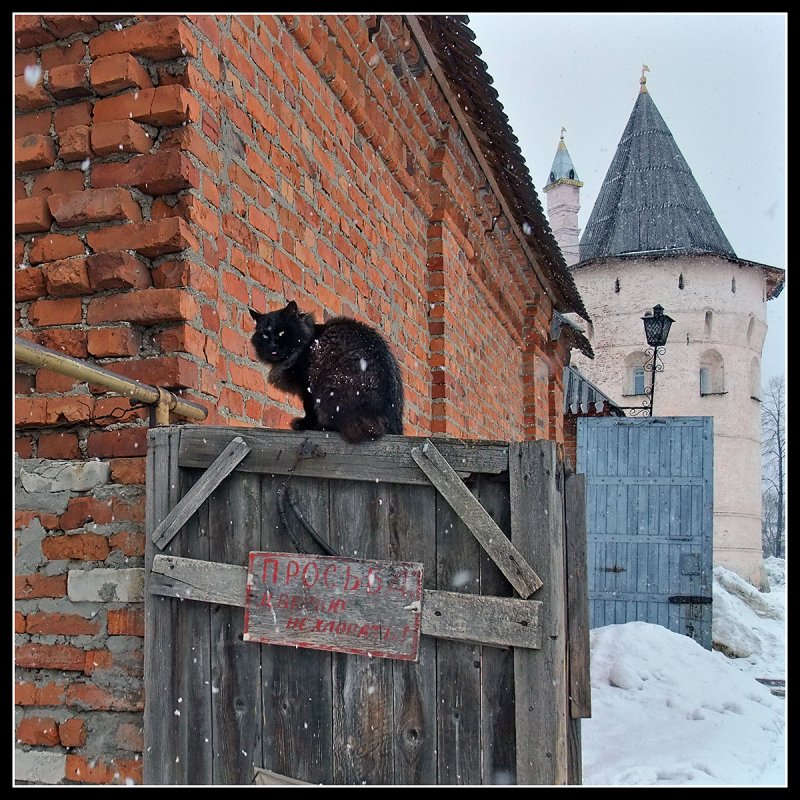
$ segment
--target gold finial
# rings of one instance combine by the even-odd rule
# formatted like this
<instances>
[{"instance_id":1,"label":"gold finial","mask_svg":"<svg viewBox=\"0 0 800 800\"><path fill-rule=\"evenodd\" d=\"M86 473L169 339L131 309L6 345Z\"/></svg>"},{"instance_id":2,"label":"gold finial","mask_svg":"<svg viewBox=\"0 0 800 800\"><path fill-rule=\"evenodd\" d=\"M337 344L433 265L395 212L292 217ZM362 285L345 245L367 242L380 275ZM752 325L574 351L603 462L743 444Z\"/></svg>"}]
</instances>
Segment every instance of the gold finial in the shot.
<instances>
[{"instance_id":1,"label":"gold finial","mask_svg":"<svg viewBox=\"0 0 800 800\"><path fill-rule=\"evenodd\" d=\"M644 73L650 71L649 67L643 63L642 68L642 72L640 80L640 93L647 93L646 83L646 79Z\"/></svg>"}]
</instances>

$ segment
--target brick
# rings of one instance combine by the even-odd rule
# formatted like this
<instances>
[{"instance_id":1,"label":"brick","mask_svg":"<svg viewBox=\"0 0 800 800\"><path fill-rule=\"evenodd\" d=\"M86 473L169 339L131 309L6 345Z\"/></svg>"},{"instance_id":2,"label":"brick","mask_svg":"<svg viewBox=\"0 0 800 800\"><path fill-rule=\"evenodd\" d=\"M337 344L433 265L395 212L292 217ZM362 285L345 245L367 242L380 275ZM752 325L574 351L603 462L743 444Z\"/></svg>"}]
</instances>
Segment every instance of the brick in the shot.
<instances>
[{"instance_id":1,"label":"brick","mask_svg":"<svg viewBox=\"0 0 800 800\"><path fill-rule=\"evenodd\" d=\"M111 501L102 500L89 496L72 497L68 502L67 510L59 517L59 525L62 530L76 530L84 527L87 523L92 522L101 525L111 523L113 516Z\"/></svg>"},{"instance_id":2,"label":"brick","mask_svg":"<svg viewBox=\"0 0 800 800\"><path fill-rule=\"evenodd\" d=\"M65 691L65 704L70 707L86 710L115 711L132 711L141 712L143 708L143 694L140 689L112 690L107 690L93 684L76 682L68 685ZM80 768L75 779L80 780ZM78 763L86 763L84 759ZM84 776L88 770L84 769ZM68 755L68 759L73 757Z\"/></svg>"},{"instance_id":3,"label":"brick","mask_svg":"<svg viewBox=\"0 0 800 800\"><path fill-rule=\"evenodd\" d=\"M91 129L91 145L95 154L99 156L115 153L148 153L152 147L153 142L141 125L129 119L104 122L99 122L94 124Z\"/></svg>"},{"instance_id":4,"label":"brick","mask_svg":"<svg viewBox=\"0 0 800 800\"><path fill-rule=\"evenodd\" d=\"M47 433L43 432L39 434L37 455L41 458L64 459L75 459L80 457L80 452L78 436L76 434L63 432L53 433Z\"/></svg>"},{"instance_id":5,"label":"brick","mask_svg":"<svg viewBox=\"0 0 800 800\"><path fill-rule=\"evenodd\" d=\"M55 598L65 597L67 592L67 575L49 576L38 574L15 575L15 599L29 599L46 597Z\"/></svg>"},{"instance_id":6,"label":"brick","mask_svg":"<svg viewBox=\"0 0 800 800\"><path fill-rule=\"evenodd\" d=\"M130 119L158 126L173 126L197 121L200 116L199 100L182 87L175 84L148 89L143 89L97 100L94 105L93 114L95 123L123 119ZM31 105L23 110L34 110L42 105Z\"/></svg>"},{"instance_id":7,"label":"brick","mask_svg":"<svg viewBox=\"0 0 800 800\"><path fill-rule=\"evenodd\" d=\"M105 784L126 784L141 785L143 780L143 766L141 760L113 758L109 759L89 757L69 753L66 757L65 776L67 780L88 784L100 785Z\"/></svg>"},{"instance_id":8,"label":"brick","mask_svg":"<svg viewBox=\"0 0 800 800\"><path fill-rule=\"evenodd\" d=\"M53 104L53 99L45 88L41 79L32 87L24 75L15 79L15 105L18 110L22 112L27 112L45 108Z\"/></svg>"},{"instance_id":9,"label":"brick","mask_svg":"<svg viewBox=\"0 0 800 800\"><path fill-rule=\"evenodd\" d=\"M89 189L65 194L51 195L47 200L51 214L62 228L116 220L128 220L134 222L141 222L142 216L140 207L129 191L119 188L107 188L105 189Z\"/></svg>"},{"instance_id":10,"label":"brick","mask_svg":"<svg viewBox=\"0 0 800 800\"><path fill-rule=\"evenodd\" d=\"M15 167L17 172L28 172L52 166L56 159L56 152L53 140L48 136L36 134L32 134L15 140Z\"/></svg>"},{"instance_id":11,"label":"brick","mask_svg":"<svg viewBox=\"0 0 800 800\"><path fill-rule=\"evenodd\" d=\"M33 267L15 270L13 274L16 301L21 302L33 300L46 294L46 285L42 268Z\"/></svg>"},{"instance_id":12,"label":"brick","mask_svg":"<svg viewBox=\"0 0 800 800\"><path fill-rule=\"evenodd\" d=\"M55 110L53 117L53 123L56 133L60 134L72 127L83 125L89 127L92 123L92 103L88 101L83 101L60 107Z\"/></svg>"},{"instance_id":13,"label":"brick","mask_svg":"<svg viewBox=\"0 0 800 800\"><path fill-rule=\"evenodd\" d=\"M47 369L41 368L36 371L36 391L43 394L52 393L65 393L70 392L78 386L76 379Z\"/></svg>"},{"instance_id":14,"label":"brick","mask_svg":"<svg viewBox=\"0 0 800 800\"><path fill-rule=\"evenodd\" d=\"M117 610L109 609L107 616L107 631L109 635L119 635L144 637L144 612L140 609L121 609Z\"/></svg>"},{"instance_id":15,"label":"brick","mask_svg":"<svg viewBox=\"0 0 800 800\"><path fill-rule=\"evenodd\" d=\"M48 634L72 636L77 635L94 635L100 631L100 622L94 619L88 619L77 614L70 614L48 613L41 612L28 614L26 622L26 631L30 634Z\"/></svg>"},{"instance_id":16,"label":"brick","mask_svg":"<svg viewBox=\"0 0 800 800\"><path fill-rule=\"evenodd\" d=\"M16 116L15 120L14 129L16 138L23 138L32 134L37 134L45 136L49 135L52 118L52 112L48 110Z\"/></svg>"},{"instance_id":17,"label":"brick","mask_svg":"<svg viewBox=\"0 0 800 800\"><path fill-rule=\"evenodd\" d=\"M197 43L188 26L177 16L169 16L153 21L145 21L119 31L111 30L92 39L90 43L90 54L94 58L117 53L129 53L155 60L168 60L187 56L193 59L197 54Z\"/></svg>"},{"instance_id":18,"label":"brick","mask_svg":"<svg viewBox=\"0 0 800 800\"><path fill-rule=\"evenodd\" d=\"M45 198L37 197L16 199L14 206L15 226L15 233L19 234L48 231L52 223L52 217Z\"/></svg>"},{"instance_id":19,"label":"brick","mask_svg":"<svg viewBox=\"0 0 800 800\"><path fill-rule=\"evenodd\" d=\"M18 680L15 684L15 704L22 706L42 706L63 705L64 701L64 685L51 682L38 686L32 683Z\"/></svg>"},{"instance_id":20,"label":"brick","mask_svg":"<svg viewBox=\"0 0 800 800\"><path fill-rule=\"evenodd\" d=\"M58 724L58 732L60 743L63 747L83 747L86 743L87 738L84 721L78 717L73 717Z\"/></svg>"},{"instance_id":21,"label":"brick","mask_svg":"<svg viewBox=\"0 0 800 800\"><path fill-rule=\"evenodd\" d=\"M128 88L142 89L153 87L148 71L129 53L120 53L98 58L92 62L89 73L92 86L99 95L109 95Z\"/></svg>"},{"instance_id":22,"label":"brick","mask_svg":"<svg viewBox=\"0 0 800 800\"><path fill-rule=\"evenodd\" d=\"M48 294L55 297L65 297L83 295L91 293L87 267L87 257L81 257L49 262L43 268Z\"/></svg>"},{"instance_id":23,"label":"brick","mask_svg":"<svg viewBox=\"0 0 800 800\"><path fill-rule=\"evenodd\" d=\"M85 43L81 40L76 40L69 44L50 48L41 51L41 65L43 70L50 70L57 67L69 64L79 64L85 57L87 48Z\"/></svg>"},{"instance_id":24,"label":"brick","mask_svg":"<svg viewBox=\"0 0 800 800\"><path fill-rule=\"evenodd\" d=\"M71 535L46 537L42 542L42 551L46 558L53 560L72 559L87 561L104 561L110 551L108 540L105 536L94 534L73 534Z\"/></svg>"},{"instance_id":25,"label":"brick","mask_svg":"<svg viewBox=\"0 0 800 800\"><path fill-rule=\"evenodd\" d=\"M118 397L99 397L95 405L95 423L101 426L131 422L148 419L148 410L140 406L132 406L130 399Z\"/></svg>"},{"instance_id":26,"label":"brick","mask_svg":"<svg viewBox=\"0 0 800 800\"><path fill-rule=\"evenodd\" d=\"M47 30L42 25L39 15L23 15L21 14L14 17L15 37L16 46L20 49L26 49L48 43L53 41L55 37Z\"/></svg>"},{"instance_id":27,"label":"brick","mask_svg":"<svg viewBox=\"0 0 800 800\"><path fill-rule=\"evenodd\" d=\"M91 288L96 291L115 288L133 288L140 289L149 287L152 283L150 270L134 256L125 252L107 252L89 256L87 260L87 267Z\"/></svg>"},{"instance_id":28,"label":"brick","mask_svg":"<svg viewBox=\"0 0 800 800\"><path fill-rule=\"evenodd\" d=\"M48 717L43 717L35 716L33 717L27 717L22 719L16 729L16 740L24 744L33 745L53 746L59 744L58 728L55 719Z\"/></svg>"},{"instance_id":29,"label":"brick","mask_svg":"<svg viewBox=\"0 0 800 800\"><path fill-rule=\"evenodd\" d=\"M144 457L138 458L115 458L110 460L111 476L111 483L120 484L139 484L144 485L146 481L146 461Z\"/></svg>"},{"instance_id":30,"label":"brick","mask_svg":"<svg viewBox=\"0 0 800 800\"><path fill-rule=\"evenodd\" d=\"M123 531L111 535L109 539L112 549L120 550L126 557L136 557L143 556L145 551L145 538L144 534ZM139 482L144 483L144 478ZM132 461L136 459L127 459Z\"/></svg>"},{"instance_id":31,"label":"brick","mask_svg":"<svg viewBox=\"0 0 800 800\"><path fill-rule=\"evenodd\" d=\"M58 194L78 191L84 188L84 173L80 170L60 170L35 176L31 192L32 196L41 196L46 197L52 194Z\"/></svg>"},{"instance_id":32,"label":"brick","mask_svg":"<svg viewBox=\"0 0 800 800\"><path fill-rule=\"evenodd\" d=\"M87 309L87 324L92 325L108 322L127 321L146 325L177 320L190 320L196 317L199 309L197 302L187 291L178 289L147 289L139 291L132 291L90 300Z\"/></svg>"},{"instance_id":33,"label":"brick","mask_svg":"<svg viewBox=\"0 0 800 800\"><path fill-rule=\"evenodd\" d=\"M148 222L117 226L89 232L86 236L89 246L96 252L116 251L124 249L133 250L149 258L167 254L180 252L188 248L197 250L198 243L188 224L183 220L176 217Z\"/></svg>"},{"instance_id":34,"label":"brick","mask_svg":"<svg viewBox=\"0 0 800 800\"><path fill-rule=\"evenodd\" d=\"M91 181L93 187L100 188L115 186L133 186L148 194L155 195L174 194L182 190L199 187L199 172L186 155L175 150L171 149L132 158L126 163L97 164L92 172Z\"/></svg>"},{"instance_id":35,"label":"brick","mask_svg":"<svg viewBox=\"0 0 800 800\"><path fill-rule=\"evenodd\" d=\"M106 368L130 378L154 386L162 386L166 388L191 388L197 386L198 373L196 364L178 356L169 356L157 358L116 362L105 365ZM137 455L136 451L135 452L113 453L107 455Z\"/></svg>"},{"instance_id":36,"label":"brick","mask_svg":"<svg viewBox=\"0 0 800 800\"><path fill-rule=\"evenodd\" d=\"M94 398L87 396L70 396L53 398L34 397L30 398L15 398L15 424L21 427L27 427L40 425L49 426L67 423L86 422L91 422Z\"/></svg>"},{"instance_id":37,"label":"brick","mask_svg":"<svg viewBox=\"0 0 800 800\"><path fill-rule=\"evenodd\" d=\"M37 643L19 645L15 651L15 661L18 667L32 669L48 669L70 671L83 671L85 664L85 654L82 649L67 645L52 645Z\"/></svg>"},{"instance_id":38,"label":"brick","mask_svg":"<svg viewBox=\"0 0 800 800\"><path fill-rule=\"evenodd\" d=\"M180 352L186 352L205 360L205 354L204 350L207 336L188 325L178 325L166 329L157 334L155 338L157 344L163 353Z\"/></svg>"},{"instance_id":39,"label":"brick","mask_svg":"<svg viewBox=\"0 0 800 800\"><path fill-rule=\"evenodd\" d=\"M85 251L84 244L77 235L71 234L70 235L50 233L34 238L29 253L29 261L33 265L45 262L57 261L79 255L84 255Z\"/></svg>"},{"instance_id":40,"label":"brick","mask_svg":"<svg viewBox=\"0 0 800 800\"><path fill-rule=\"evenodd\" d=\"M42 346L54 351L76 358L84 359L88 356L87 345L87 332L83 330L57 328L38 332L34 340Z\"/></svg>"},{"instance_id":41,"label":"brick","mask_svg":"<svg viewBox=\"0 0 800 800\"><path fill-rule=\"evenodd\" d=\"M135 332L129 328L101 328L88 331L87 349L89 354L95 357L108 357L133 356L137 354L139 349L139 338Z\"/></svg>"},{"instance_id":42,"label":"brick","mask_svg":"<svg viewBox=\"0 0 800 800\"><path fill-rule=\"evenodd\" d=\"M14 629L15 633L20 634L25 632L26 620L25 615L18 611L15 611L14 614L15 623L14 624Z\"/></svg>"},{"instance_id":43,"label":"brick","mask_svg":"<svg viewBox=\"0 0 800 800\"><path fill-rule=\"evenodd\" d=\"M91 94L92 88L89 82L89 70L85 65L76 63L56 66L48 71L48 86L51 94L56 100L61 100L84 96Z\"/></svg>"},{"instance_id":44,"label":"brick","mask_svg":"<svg viewBox=\"0 0 800 800\"><path fill-rule=\"evenodd\" d=\"M90 157L92 153L90 139L90 127L82 124L68 128L59 134L59 157L66 162L82 161Z\"/></svg>"},{"instance_id":45,"label":"brick","mask_svg":"<svg viewBox=\"0 0 800 800\"><path fill-rule=\"evenodd\" d=\"M132 457L146 453L147 427L121 429L112 431L102 431L90 433L87 439L87 452L90 456L104 458Z\"/></svg>"},{"instance_id":46,"label":"brick","mask_svg":"<svg viewBox=\"0 0 800 800\"><path fill-rule=\"evenodd\" d=\"M74 324L81 322L82 310L81 300L75 298L59 300L39 300L31 304L28 311L28 319L31 324L38 327L51 325Z\"/></svg>"},{"instance_id":47,"label":"brick","mask_svg":"<svg viewBox=\"0 0 800 800\"><path fill-rule=\"evenodd\" d=\"M38 54L35 52L15 52L15 65L14 74L16 78L23 75L26 67L34 67L38 62Z\"/></svg>"},{"instance_id":48,"label":"brick","mask_svg":"<svg viewBox=\"0 0 800 800\"><path fill-rule=\"evenodd\" d=\"M44 15L43 19L47 26L57 38L62 39L66 38L76 33L89 33L97 30L99 26L95 17L90 15Z\"/></svg>"},{"instance_id":49,"label":"brick","mask_svg":"<svg viewBox=\"0 0 800 800\"><path fill-rule=\"evenodd\" d=\"M120 723L117 728L115 740L118 749L127 751L140 752L144 752L144 744L143 729L142 725L130 723Z\"/></svg>"}]
</instances>

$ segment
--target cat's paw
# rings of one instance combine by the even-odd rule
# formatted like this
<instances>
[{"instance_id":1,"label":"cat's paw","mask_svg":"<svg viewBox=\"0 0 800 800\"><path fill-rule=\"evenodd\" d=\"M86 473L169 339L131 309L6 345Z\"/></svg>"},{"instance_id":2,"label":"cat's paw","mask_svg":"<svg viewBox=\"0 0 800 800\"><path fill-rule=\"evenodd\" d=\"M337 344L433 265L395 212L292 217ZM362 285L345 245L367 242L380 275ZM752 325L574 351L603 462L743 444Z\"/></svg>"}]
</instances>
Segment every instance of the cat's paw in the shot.
<instances>
[{"instance_id":1,"label":"cat's paw","mask_svg":"<svg viewBox=\"0 0 800 800\"><path fill-rule=\"evenodd\" d=\"M292 429L296 431L302 431L307 429L306 418L298 418L293 419L291 423Z\"/></svg>"}]
</instances>

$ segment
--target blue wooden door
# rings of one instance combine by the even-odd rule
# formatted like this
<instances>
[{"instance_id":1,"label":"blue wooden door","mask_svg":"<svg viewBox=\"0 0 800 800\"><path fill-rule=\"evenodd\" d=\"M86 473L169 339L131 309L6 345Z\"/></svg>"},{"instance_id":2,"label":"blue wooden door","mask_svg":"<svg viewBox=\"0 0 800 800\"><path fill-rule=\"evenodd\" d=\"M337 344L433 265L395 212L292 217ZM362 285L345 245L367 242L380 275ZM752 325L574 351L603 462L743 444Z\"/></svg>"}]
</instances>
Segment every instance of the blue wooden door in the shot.
<instances>
[{"instance_id":1,"label":"blue wooden door","mask_svg":"<svg viewBox=\"0 0 800 800\"><path fill-rule=\"evenodd\" d=\"M712 417L669 417L635 418L604 417L578 419L577 471L586 474L587 514L587 565L591 628L637 620L660 624L673 631L690 636L707 649L711 649L712 595L713 439Z\"/></svg>"}]
</instances>

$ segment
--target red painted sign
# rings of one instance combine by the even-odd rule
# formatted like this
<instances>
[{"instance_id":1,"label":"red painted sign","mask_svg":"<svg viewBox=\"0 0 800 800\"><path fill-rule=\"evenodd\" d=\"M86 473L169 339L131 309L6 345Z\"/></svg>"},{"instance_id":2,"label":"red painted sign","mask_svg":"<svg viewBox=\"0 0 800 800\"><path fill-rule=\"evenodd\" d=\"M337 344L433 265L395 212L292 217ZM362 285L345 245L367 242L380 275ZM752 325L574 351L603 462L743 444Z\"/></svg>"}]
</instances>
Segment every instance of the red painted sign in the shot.
<instances>
[{"instance_id":1,"label":"red painted sign","mask_svg":"<svg viewBox=\"0 0 800 800\"><path fill-rule=\"evenodd\" d=\"M381 657L416 661L419 641L423 578L421 563L371 560L290 553L251 552L249 556L245 613L244 640Z\"/></svg>"}]
</instances>

